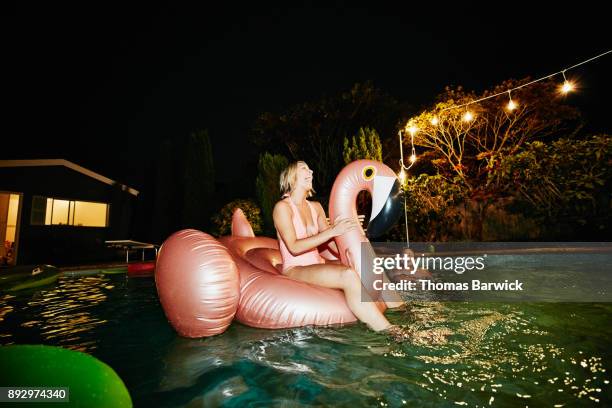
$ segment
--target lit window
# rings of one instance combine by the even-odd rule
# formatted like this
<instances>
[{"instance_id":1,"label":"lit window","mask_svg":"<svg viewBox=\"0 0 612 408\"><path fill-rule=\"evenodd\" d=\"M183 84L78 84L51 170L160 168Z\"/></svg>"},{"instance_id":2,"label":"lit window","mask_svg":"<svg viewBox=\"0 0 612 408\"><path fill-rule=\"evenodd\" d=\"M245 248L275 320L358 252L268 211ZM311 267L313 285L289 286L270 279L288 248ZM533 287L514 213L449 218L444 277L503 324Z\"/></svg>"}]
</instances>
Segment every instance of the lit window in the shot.
<instances>
[{"instance_id":1,"label":"lit window","mask_svg":"<svg viewBox=\"0 0 612 408\"><path fill-rule=\"evenodd\" d=\"M52 199L51 225L68 225L69 223L68 217L70 204L70 201L66 200L62 200Z\"/></svg>"},{"instance_id":2,"label":"lit window","mask_svg":"<svg viewBox=\"0 0 612 408\"><path fill-rule=\"evenodd\" d=\"M15 194L10 194L9 199L6 230L5 240L11 242L15 242L16 229L20 196Z\"/></svg>"},{"instance_id":3,"label":"lit window","mask_svg":"<svg viewBox=\"0 0 612 408\"><path fill-rule=\"evenodd\" d=\"M85 227L108 227L108 217L109 205L104 203L65 200L35 196L32 203L31 225L67 225Z\"/></svg>"},{"instance_id":4,"label":"lit window","mask_svg":"<svg viewBox=\"0 0 612 408\"><path fill-rule=\"evenodd\" d=\"M51 220L53 205L53 199L51 198L47 198L46 203L45 220L44 225L51 225Z\"/></svg>"},{"instance_id":5,"label":"lit window","mask_svg":"<svg viewBox=\"0 0 612 408\"><path fill-rule=\"evenodd\" d=\"M103 227L107 226L107 216L108 204L89 202L76 201L74 203L73 220L72 225L79 226Z\"/></svg>"}]
</instances>

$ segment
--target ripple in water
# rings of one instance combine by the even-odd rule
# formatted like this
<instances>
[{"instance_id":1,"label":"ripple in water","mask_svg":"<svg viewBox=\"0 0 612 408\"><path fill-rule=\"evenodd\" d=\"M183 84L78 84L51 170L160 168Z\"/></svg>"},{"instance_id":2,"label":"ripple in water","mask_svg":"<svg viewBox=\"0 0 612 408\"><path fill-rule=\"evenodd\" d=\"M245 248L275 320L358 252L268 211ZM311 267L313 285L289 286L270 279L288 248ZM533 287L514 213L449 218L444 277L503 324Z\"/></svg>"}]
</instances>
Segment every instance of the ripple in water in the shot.
<instances>
[{"instance_id":1,"label":"ripple in water","mask_svg":"<svg viewBox=\"0 0 612 408\"><path fill-rule=\"evenodd\" d=\"M97 327L105 324L107 320L101 318L96 315L96 307L106 301L109 292L113 287L109 282L109 278L102 276L90 276L76 279L70 278L60 278L55 288L39 290L25 302L10 303L12 299L5 296L1 300L0 319L8 313L17 309L23 320L20 324L20 336L30 335L40 337L39 343L49 343L84 352L90 352L97 347L97 340L89 334ZM11 344L10 340L1 343Z\"/></svg>"},{"instance_id":2,"label":"ripple in water","mask_svg":"<svg viewBox=\"0 0 612 408\"><path fill-rule=\"evenodd\" d=\"M321 406L481 406L611 406L607 369L610 365L609 340L612 336L609 324L612 306L598 304L507 304L412 302L406 312L392 311L386 313L391 322L420 330L448 329L453 332L445 345L395 343L359 324L335 327L265 330L246 327L235 322L223 335L197 340L180 338L170 328L159 305L153 280L128 280L118 277L91 276L76 278L61 278L56 286L13 296L0 295L0 343L47 343L90 352L112 366L125 381L136 404L144 406Z\"/></svg>"}]
</instances>

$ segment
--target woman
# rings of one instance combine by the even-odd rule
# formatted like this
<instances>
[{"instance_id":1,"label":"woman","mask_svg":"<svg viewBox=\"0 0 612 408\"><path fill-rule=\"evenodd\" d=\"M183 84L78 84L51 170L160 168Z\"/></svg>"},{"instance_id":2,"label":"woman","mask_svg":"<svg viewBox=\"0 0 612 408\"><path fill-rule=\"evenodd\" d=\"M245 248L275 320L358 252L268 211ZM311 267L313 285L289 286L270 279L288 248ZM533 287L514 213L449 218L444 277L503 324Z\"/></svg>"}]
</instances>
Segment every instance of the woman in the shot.
<instances>
[{"instance_id":1,"label":"woman","mask_svg":"<svg viewBox=\"0 0 612 408\"><path fill-rule=\"evenodd\" d=\"M337 251L333 238L341 235L354 228L359 228L358 221L353 219L335 219L332 227L328 224L324 210L318 202L306 200L313 194L312 181L313 172L304 161L291 163L280 175L280 188L284 198L275 205L273 213L274 222L277 232L281 254L283 259L283 274L293 279L330 288L343 290L349 307L355 316L375 331L386 331L396 338L407 338L408 334L399 326L391 325L373 301L361 302L362 284L357 273L350 267L337 263L328 263L320 256L317 248L326 243ZM387 303L388 307L398 307L397 301L392 304Z\"/></svg>"}]
</instances>

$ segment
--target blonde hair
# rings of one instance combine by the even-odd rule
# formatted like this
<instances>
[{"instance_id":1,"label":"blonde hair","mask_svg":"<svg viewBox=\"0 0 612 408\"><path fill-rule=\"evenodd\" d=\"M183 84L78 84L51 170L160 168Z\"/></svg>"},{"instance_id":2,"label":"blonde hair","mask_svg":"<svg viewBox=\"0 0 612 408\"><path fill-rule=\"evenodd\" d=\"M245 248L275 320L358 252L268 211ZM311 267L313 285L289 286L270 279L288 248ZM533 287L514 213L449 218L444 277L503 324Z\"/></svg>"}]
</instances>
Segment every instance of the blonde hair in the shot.
<instances>
[{"instance_id":1,"label":"blonde hair","mask_svg":"<svg viewBox=\"0 0 612 408\"><path fill-rule=\"evenodd\" d=\"M299 164L307 164L303 161L296 161L291 163L281 172L280 177L280 188L281 196L287 196L292 192L295 187L297 176L297 172ZM307 192L307 197L311 197L315 192L312 188Z\"/></svg>"}]
</instances>

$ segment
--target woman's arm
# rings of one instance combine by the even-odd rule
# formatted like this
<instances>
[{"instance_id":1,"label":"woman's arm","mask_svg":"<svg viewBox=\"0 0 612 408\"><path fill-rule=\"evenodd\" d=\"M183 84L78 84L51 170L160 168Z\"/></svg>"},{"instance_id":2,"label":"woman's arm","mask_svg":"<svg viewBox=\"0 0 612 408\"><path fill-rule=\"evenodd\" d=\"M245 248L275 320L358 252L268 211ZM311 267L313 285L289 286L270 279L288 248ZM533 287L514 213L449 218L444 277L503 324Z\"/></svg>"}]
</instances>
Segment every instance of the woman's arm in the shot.
<instances>
[{"instance_id":1,"label":"woman's arm","mask_svg":"<svg viewBox=\"0 0 612 408\"><path fill-rule=\"evenodd\" d=\"M318 216L317 219L319 231L324 231L332 227L331 226L328 221L324 210L322 206L319 202L314 201L310 202L314 205ZM332 239L326 243L331 249L333 251L337 254L339 253L338 249L334 240Z\"/></svg>"},{"instance_id":2,"label":"woman's arm","mask_svg":"<svg viewBox=\"0 0 612 408\"><path fill-rule=\"evenodd\" d=\"M355 221L347 219L337 220L333 227L330 227L313 236L301 239L297 239L292 220L292 213L290 207L285 202L278 202L275 207L273 213L273 219L277 231L292 255L296 256L315 248L323 244L336 236L343 234L344 232L357 226Z\"/></svg>"}]
</instances>

